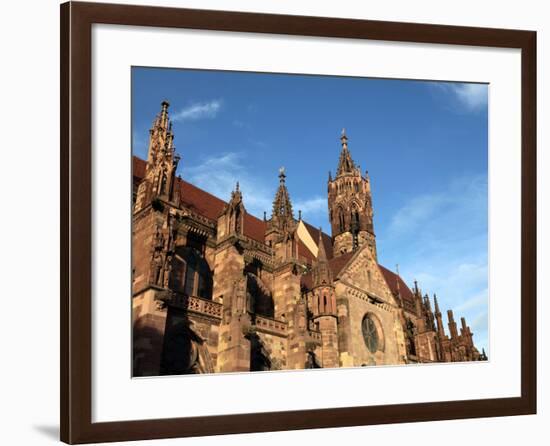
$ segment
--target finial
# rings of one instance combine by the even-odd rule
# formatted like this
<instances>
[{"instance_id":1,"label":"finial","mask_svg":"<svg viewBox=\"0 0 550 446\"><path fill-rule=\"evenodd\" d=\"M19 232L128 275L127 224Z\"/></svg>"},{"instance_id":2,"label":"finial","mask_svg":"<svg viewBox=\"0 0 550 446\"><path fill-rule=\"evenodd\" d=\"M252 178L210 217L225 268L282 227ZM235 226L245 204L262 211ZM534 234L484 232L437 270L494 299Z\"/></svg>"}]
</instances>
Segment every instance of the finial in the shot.
<instances>
[{"instance_id":1,"label":"finial","mask_svg":"<svg viewBox=\"0 0 550 446\"><path fill-rule=\"evenodd\" d=\"M345 128L342 129L341 138L342 146L345 148L347 148L347 141L348 139L346 133Z\"/></svg>"},{"instance_id":2,"label":"finial","mask_svg":"<svg viewBox=\"0 0 550 446\"><path fill-rule=\"evenodd\" d=\"M239 192L239 181L237 181L236 184L236 190L235 188L236 192Z\"/></svg>"},{"instance_id":3,"label":"finial","mask_svg":"<svg viewBox=\"0 0 550 446\"><path fill-rule=\"evenodd\" d=\"M279 168L279 177L281 182L284 182L286 177L285 170L284 166L283 166Z\"/></svg>"},{"instance_id":4,"label":"finial","mask_svg":"<svg viewBox=\"0 0 550 446\"><path fill-rule=\"evenodd\" d=\"M263 212L263 218L265 222L267 220L266 215L266 211Z\"/></svg>"},{"instance_id":5,"label":"finial","mask_svg":"<svg viewBox=\"0 0 550 446\"><path fill-rule=\"evenodd\" d=\"M331 172L329 169L328 177L329 181L332 181L332 177Z\"/></svg>"},{"instance_id":6,"label":"finial","mask_svg":"<svg viewBox=\"0 0 550 446\"><path fill-rule=\"evenodd\" d=\"M302 212L300 209L298 212L299 215L299 219L301 222L302 218Z\"/></svg>"}]
</instances>

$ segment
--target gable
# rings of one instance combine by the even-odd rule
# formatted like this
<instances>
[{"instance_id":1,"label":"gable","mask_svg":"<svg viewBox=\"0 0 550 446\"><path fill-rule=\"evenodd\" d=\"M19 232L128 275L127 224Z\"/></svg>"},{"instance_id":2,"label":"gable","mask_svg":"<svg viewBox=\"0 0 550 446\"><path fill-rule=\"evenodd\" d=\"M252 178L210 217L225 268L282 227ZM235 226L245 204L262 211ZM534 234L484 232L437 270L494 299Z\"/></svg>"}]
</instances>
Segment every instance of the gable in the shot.
<instances>
[{"instance_id":1,"label":"gable","mask_svg":"<svg viewBox=\"0 0 550 446\"><path fill-rule=\"evenodd\" d=\"M338 279L344 284L365 292L374 298L396 306L396 301L378 264L374 258L367 244L365 244L349 258L348 262L344 265L338 274Z\"/></svg>"}]
</instances>

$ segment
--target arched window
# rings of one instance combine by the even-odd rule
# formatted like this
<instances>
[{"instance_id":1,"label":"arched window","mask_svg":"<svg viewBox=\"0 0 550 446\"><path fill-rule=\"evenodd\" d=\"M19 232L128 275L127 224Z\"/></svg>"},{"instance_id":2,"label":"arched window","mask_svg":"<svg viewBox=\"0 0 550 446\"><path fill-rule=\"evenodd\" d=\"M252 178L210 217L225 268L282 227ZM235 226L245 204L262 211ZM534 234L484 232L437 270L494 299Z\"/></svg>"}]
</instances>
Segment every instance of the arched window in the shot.
<instances>
[{"instance_id":1,"label":"arched window","mask_svg":"<svg viewBox=\"0 0 550 446\"><path fill-rule=\"evenodd\" d=\"M342 233L345 229L345 223L343 210L340 207L339 212L339 228Z\"/></svg>"},{"instance_id":2,"label":"arched window","mask_svg":"<svg viewBox=\"0 0 550 446\"><path fill-rule=\"evenodd\" d=\"M212 299L212 274L208 264L202 256L196 249L189 247L181 247L176 250L176 254L173 261L172 272L170 280L170 288L177 292L192 296L196 296L208 299Z\"/></svg>"},{"instance_id":3,"label":"arched window","mask_svg":"<svg viewBox=\"0 0 550 446\"><path fill-rule=\"evenodd\" d=\"M353 203L351 212L350 216L351 228L352 231L355 235L360 228L360 219L359 215L358 206L354 203Z\"/></svg>"},{"instance_id":4,"label":"arched window","mask_svg":"<svg viewBox=\"0 0 550 446\"><path fill-rule=\"evenodd\" d=\"M274 302L270 291L260 278L255 274L248 272L247 275L247 306L249 311L263 316L270 317L274 317Z\"/></svg>"},{"instance_id":5,"label":"arched window","mask_svg":"<svg viewBox=\"0 0 550 446\"><path fill-rule=\"evenodd\" d=\"M158 190L158 194L160 194L164 193L164 190L166 186L167 180L167 173L165 169L163 168L159 175Z\"/></svg>"}]
</instances>

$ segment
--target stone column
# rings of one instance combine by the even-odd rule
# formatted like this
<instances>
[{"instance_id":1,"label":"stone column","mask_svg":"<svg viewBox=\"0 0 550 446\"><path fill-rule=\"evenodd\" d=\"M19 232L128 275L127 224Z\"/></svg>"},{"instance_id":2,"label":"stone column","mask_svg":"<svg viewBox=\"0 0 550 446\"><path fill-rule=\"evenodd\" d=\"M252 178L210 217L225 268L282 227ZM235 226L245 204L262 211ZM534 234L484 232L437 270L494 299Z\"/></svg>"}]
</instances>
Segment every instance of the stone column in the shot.
<instances>
[{"instance_id":1,"label":"stone column","mask_svg":"<svg viewBox=\"0 0 550 446\"><path fill-rule=\"evenodd\" d=\"M161 292L153 288L148 288L147 290L133 297L132 303L133 319L133 376L158 376L160 372L161 361L162 357L167 314L167 310L163 304L154 298Z\"/></svg>"},{"instance_id":2,"label":"stone column","mask_svg":"<svg viewBox=\"0 0 550 446\"><path fill-rule=\"evenodd\" d=\"M217 371L222 372L235 372L250 371L251 348L249 336L251 328L251 323L250 316L246 310L246 279L243 277L233 282L233 292L228 296L224 298L222 320L219 330L218 352L217 359Z\"/></svg>"},{"instance_id":3,"label":"stone column","mask_svg":"<svg viewBox=\"0 0 550 446\"><path fill-rule=\"evenodd\" d=\"M305 333L307 327L307 317L304 305L300 313L297 313L300 293L300 275L295 271L296 266L292 261L274 271L273 292L275 308L275 319L280 319L288 321L288 334L287 363L286 365L288 369L301 369L305 368L306 356Z\"/></svg>"},{"instance_id":4,"label":"stone column","mask_svg":"<svg viewBox=\"0 0 550 446\"><path fill-rule=\"evenodd\" d=\"M337 317L330 315L317 317L316 320L319 324L319 329L321 333L322 345L321 361L323 368L334 368L339 367L338 333L337 328Z\"/></svg>"}]
</instances>

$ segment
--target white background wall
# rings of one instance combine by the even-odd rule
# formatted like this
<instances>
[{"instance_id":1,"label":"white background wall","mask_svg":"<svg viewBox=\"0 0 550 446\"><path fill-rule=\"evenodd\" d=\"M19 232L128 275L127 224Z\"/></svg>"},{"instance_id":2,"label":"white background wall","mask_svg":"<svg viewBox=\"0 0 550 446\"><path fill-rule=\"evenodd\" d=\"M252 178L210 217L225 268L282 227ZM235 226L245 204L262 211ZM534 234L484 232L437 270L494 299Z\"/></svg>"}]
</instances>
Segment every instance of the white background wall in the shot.
<instances>
[{"instance_id":1,"label":"white background wall","mask_svg":"<svg viewBox=\"0 0 550 446\"><path fill-rule=\"evenodd\" d=\"M2 417L0 443L39 445L57 442L58 426L59 262L59 181L59 10L57 0L3 1L1 15L0 126L2 133L0 156L1 211L0 254L2 261L2 280L0 328L0 406ZM538 30L538 67L539 263L538 298L539 330L539 415L533 416L364 427L188 439L165 440L156 444L203 445L223 444L227 445L334 444L358 443L423 445L432 444L458 445L491 443L501 445L544 444L550 431L550 396L548 392L549 352L550 324L541 324L543 314L550 314L550 281L545 273L550 266L549 240L550 206L547 197L550 187L550 129L544 124L550 122L549 91L544 81L550 74L550 13L544 9L548 2L532 0L513 1L487 1L387 0L383 2L282 0L246 1L201 0L143 1L135 0L131 3L154 3L158 5L386 20L527 29Z\"/></svg>"}]
</instances>

